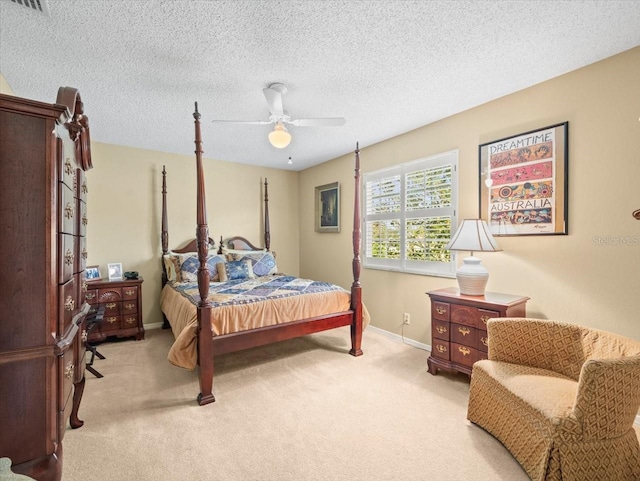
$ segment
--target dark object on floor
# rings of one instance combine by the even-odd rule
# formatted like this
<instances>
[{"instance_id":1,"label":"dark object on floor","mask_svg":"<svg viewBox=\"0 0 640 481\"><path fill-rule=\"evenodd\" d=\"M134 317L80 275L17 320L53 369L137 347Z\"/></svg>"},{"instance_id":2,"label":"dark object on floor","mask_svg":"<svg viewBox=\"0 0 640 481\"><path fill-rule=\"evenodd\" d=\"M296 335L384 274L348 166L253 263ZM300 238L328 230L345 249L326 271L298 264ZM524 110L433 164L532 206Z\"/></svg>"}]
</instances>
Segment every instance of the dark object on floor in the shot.
<instances>
[{"instance_id":1,"label":"dark object on floor","mask_svg":"<svg viewBox=\"0 0 640 481\"><path fill-rule=\"evenodd\" d=\"M103 355L97 351L97 346L86 341L86 349L91 352L91 356L90 361L85 365L86 370L90 372L98 378L105 377L92 366L96 356L100 359L106 359ZM105 307L101 306L95 313L94 315L87 318L87 329L86 334L88 339L90 332L99 325L103 321L104 315Z\"/></svg>"}]
</instances>

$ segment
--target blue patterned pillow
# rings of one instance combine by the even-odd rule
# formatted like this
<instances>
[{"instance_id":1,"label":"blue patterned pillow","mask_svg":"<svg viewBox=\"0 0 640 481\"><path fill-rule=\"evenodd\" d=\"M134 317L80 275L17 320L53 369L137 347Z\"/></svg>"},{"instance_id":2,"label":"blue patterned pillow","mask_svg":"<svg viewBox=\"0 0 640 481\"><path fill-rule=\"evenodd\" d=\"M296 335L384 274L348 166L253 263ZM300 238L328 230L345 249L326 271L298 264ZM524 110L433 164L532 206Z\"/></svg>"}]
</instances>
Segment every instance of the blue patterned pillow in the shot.
<instances>
[{"instance_id":1,"label":"blue patterned pillow","mask_svg":"<svg viewBox=\"0 0 640 481\"><path fill-rule=\"evenodd\" d=\"M222 281L228 280L247 279L251 279L255 278L255 277L250 260L246 259L245 260L233 261L229 261L224 264L224 274L220 276Z\"/></svg>"},{"instance_id":2,"label":"blue patterned pillow","mask_svg":"<svg viewBox=\"0 0 640 481\"><path fill-rule=\"evenodd\" d=\"M189 254L184 257L181 261L180 267L181 281L184 282L197 282L197 274L199 266L199 261L197 255ZM219 255L209 255L207 258L207 265L209 272L211 282L218 282L220 281L217 268L217 264L225 261L224 257Z\"/></svg>"},{"instance_id":3,"label":"blue patterned pillow","mask_svg":"<svg viewBox=\"0 0 640 481\"><path fill-rule=\"evenodd\" d=\"M265 251L251 251L243 254L238 253L230 254L230 260L236 261L248 259L252 265L253 271L256 276L265 276L274 274L278 272L275 256L273 252Z\"/></svg>"}]
</instances>

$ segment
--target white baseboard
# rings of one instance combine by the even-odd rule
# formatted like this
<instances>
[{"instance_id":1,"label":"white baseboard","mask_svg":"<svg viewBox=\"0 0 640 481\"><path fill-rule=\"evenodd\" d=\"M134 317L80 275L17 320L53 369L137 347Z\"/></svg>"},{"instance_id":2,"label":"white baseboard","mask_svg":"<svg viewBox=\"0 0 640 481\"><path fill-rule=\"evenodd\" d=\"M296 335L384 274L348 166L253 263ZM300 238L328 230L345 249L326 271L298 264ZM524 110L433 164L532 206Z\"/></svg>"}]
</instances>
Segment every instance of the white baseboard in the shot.
<instances>
[{"instance_id":1,"label":"white baseboard","mask_svg":"<svg viewBox=\"0 0 640 481\"><path fill-rule=\"evenodd\" d=\"M394 341L407 344L422 350L431 351L431 346L409 339L405 337L404 340L401 335L395 334L377 327L369 325L366 330L370 329Z\"/></svg>"},{"instance_id":2,"label":"white baseboard","mask_svg":"<svg viewBox=\"0 0 640 481\"><path fill-rule=\"evenodd\" d=\"M158 322L156 323L144 324L143 326L145 330L159 329L162 328L163 322Z\"/></svg>"}]
</instances>

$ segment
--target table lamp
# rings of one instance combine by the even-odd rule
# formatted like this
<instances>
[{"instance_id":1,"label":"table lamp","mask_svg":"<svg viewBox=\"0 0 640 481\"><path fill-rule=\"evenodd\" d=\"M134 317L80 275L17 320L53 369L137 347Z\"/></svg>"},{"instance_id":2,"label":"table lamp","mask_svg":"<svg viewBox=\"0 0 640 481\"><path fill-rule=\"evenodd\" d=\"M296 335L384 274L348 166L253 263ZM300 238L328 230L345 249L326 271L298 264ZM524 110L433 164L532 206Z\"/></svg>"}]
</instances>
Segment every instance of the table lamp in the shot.
<instances>
[{"instance_id":1,"label":"table lamp","mask_svg":"<svg viewBox=\"0 0 640 481\"><path fill-rule=\"evenodd\" d=\"M488 271L485 267L481 265L481 259L473 256L473 251L492 252L501 250L491 233L485 221L478 219L466 219L459 225L457 230L445 248L445 249L455 251L471 251L471 256L464 258L463 263L456 272L456 277L458 281L460 293L464 295L479 296L483 296L489 275Z\"/></svg>"}]
</instances>

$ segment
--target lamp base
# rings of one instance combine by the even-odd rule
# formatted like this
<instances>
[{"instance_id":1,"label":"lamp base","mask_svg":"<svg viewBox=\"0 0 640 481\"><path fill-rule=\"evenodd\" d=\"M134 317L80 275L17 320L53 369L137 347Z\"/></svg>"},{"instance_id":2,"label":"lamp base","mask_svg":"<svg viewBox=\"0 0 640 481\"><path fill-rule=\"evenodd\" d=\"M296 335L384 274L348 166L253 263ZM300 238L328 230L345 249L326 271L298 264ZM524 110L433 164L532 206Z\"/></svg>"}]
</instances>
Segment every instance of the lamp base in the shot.
<instances>
[{"instance_id":1,"label":"lamp base","mask_svg":"<svg viewBox=\"0 0 640 481\"><path fill-rule=\"evenodd\" d=\"M473 256L470 256L463 259L463 263L455 274L458 281L460 293L464 295L477 296L484 296L485 290L489 275L488 271L485 267L481 265L481 259Z\"/></svg>"}]
</instances>

